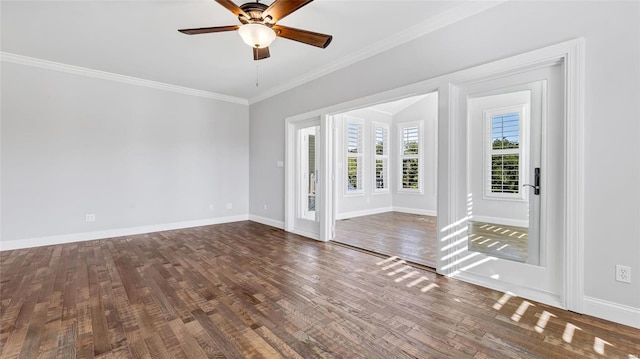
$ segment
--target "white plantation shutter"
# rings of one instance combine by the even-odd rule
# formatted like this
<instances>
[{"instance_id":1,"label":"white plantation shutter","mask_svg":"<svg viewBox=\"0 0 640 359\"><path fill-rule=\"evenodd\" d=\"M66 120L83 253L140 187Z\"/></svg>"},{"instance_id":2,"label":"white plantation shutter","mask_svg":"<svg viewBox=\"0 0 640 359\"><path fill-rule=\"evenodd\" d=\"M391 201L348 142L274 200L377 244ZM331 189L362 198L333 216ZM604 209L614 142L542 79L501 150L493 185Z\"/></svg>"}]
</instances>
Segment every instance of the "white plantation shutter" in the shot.
<instances>
[{"instance_id":1,"label":"white plantation shutter","mask_svg":"<svg viewBox=\"0 0 640 359\"><path fill-rule=\"evenodd\" d=\"M404 124L399 128L400 140L400 185L399 189L403 191L421 191L421 168L422 154L420 149L421 145L421 128L419 123Z\"/></svg>"},{"instance_id":2,"label":"white plantation shutter","mask_svg":"<svg viewBox=\"0 0 640 359\"><path fill-rule=\"evenodd\" d=\"M353 122L349 121L347 124L347 153L361 153L362 145L362 124L357 122Z\"/></svg>"},{"instance_id":3,"label":"white plantation shutter","mask_svg":"<svg viewBox=\"0 0 640 359\"><path fill-rule=\"evenodd\" d=\"M416 125L411 127L406 127L402 129L402 137L403 155L418 154L419 144L419 129Z\"/></svg>"},{"instance_id":4,"label":"white plantation shutter","mask_svg":"<svg viewBox=\"0 0 640 359\"><path fill-rule=\"evenodd\" d=\"M361 120L349 118L347 117L345 128L346 150L346 164L345 168L346 172L346 193L350 194L357 193L361 193L363 189L363 134L364 124Z\"/></svg>"},{"instance_id":5,"label":"white plantation shutter","mask_svg":"<svg viewBox=\"0 0 640 359\"><path fill-rule=\"evenodd\" d=\"M374 192L380 192L387 191L389 186L388 181L388 162L389 142L389 126L384 124L374 124L374 172L375 180Z\"/></svg>"},{"instance_id":6,"label":"white plantation shutter","mask_svg":"<svg viewBox=\"0 0 640 359\"><path fill-rule=\"evenodd\" d=\"M519 168L519 154L500 154L491 156L491 174L489 187L492 193L505 193L516 194L520 193L519 180L520 173Z\"/></svg>"}]
</instances>

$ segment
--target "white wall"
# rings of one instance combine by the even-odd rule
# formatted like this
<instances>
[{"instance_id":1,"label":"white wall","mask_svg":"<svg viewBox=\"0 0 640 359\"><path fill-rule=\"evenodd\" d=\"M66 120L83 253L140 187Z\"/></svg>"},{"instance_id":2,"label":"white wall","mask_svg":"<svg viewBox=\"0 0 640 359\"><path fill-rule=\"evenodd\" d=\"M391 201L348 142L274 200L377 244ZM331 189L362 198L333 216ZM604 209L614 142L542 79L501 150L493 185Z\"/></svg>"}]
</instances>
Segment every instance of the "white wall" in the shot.
<instances>
[{"instance_id":1,"label":"white wall","mask_svg":"<svg viewBox=\"0 0 640 359\"><path fill-rule=\"evenodd\" d=\"M394 175L393 198L393 206L396 210L401 211L435 216L437 211L437 137L438 93L431 93L424 98L393 116L393 125L391 129L393 143L391 155L394 159L392 169ZM399 190L399 186L397 174L401 172L400 164L398 160L401 145L399 138L398 125L404 123L422 121L422 142L419 149L423 152L422 183L422 193L403 192Z\"/></svg>"},{"instance_id":2,"label":"white wall","mask_svg":"<svg viewBox=\"0 0 640 359\"><path fill-rule=\"evenodd\" d=\"M585 296L602 307L623 308L640 313L640 280L635 279L631 285L614 281L614 264L629 264L636 279L640 270L640 186L640 162L628 160L640 158L640 105L640 3L604 1L556 2L509 2L301 86L250 106L251 150L250 213L268 218L276 222L283 221L284 178L281 169L275 168L275 161L284 158L284 118L374 94L395 88L579 37L584 37L586 42L586 76L585 217ZM590 304L588 311L597 315L595 307ZM269 204L267 212L262 210L262 203Z\"/></svg>"},{"instance_id":3,"label":"white wall","mask_svg":"<svg viewBox=\"0 0 640 359\"><path fill-rule=\"evenodd\" d=\"M248 214L248 117L248 106L209 99L11 63L2 63L1 201L2 215L1 239L4 248L47 243L47 239L33 240L37 238L186 222L218 218L237 218ZM96 222L84 222L86 213L96 214ZM232 209L226 209L226 203L232 203Z\"/></svg>"}]
</instances>

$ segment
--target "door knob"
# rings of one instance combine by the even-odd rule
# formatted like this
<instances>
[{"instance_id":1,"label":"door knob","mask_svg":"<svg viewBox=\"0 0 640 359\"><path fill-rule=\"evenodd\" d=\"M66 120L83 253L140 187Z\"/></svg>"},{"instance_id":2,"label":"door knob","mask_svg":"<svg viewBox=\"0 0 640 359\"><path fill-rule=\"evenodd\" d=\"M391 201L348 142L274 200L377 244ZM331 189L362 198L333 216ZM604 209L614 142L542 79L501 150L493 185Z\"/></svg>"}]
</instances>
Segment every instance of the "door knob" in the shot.
<instances>
[{"instance_id":1,"label":"door knob","mask_svg":"<svg viewBox=\"0 0 640 359\"><path fill-rule=\"evenodd\" d=\"M536 195L540 195L540 168L535 168L534 171L534 185L528 184L524 184L521 186L525 187L527 186L533 188L534 190L534 194Z\"/></svg>"}]
</instances>

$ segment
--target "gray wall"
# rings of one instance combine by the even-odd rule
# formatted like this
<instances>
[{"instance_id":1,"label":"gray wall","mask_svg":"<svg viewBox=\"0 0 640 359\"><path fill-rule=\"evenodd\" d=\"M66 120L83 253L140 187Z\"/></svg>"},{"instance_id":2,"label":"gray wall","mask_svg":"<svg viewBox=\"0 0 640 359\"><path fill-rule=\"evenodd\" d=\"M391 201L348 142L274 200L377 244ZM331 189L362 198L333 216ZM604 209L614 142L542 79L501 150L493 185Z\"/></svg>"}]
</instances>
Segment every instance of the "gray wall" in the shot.
<instances>
[{"instance_id":1,"label":"gray wall","mask_svg":"<svg viewBox=\"0 0 640 359\"><path fill-rule=\"evenodd\" d=\"M9 63L2 63L1 199L2 219L1 238L3 242L59 235L108 230L244 215L248 214L248 170L249 166L248 121L248 106L235 104L132 85ZM97 222L85 223L86 213L96 213ZM226 209L226 203L232 203L232 209Z\"/></svg>"},{"instance_id":2,"label":"gray wall","mask_svg":"<svg viewBox=\"0 0 640 359\"><path fill-rule=\"evenodd\" d=\"M630 265L633 273L640 273L640 186L640 162L632 159L640 158L640 105L640 2L509 2L301 86L250 106L251 131L250 213L279 221L284 219L284 181L282 169L275 168L274 161L284 159L284 118L359 98L579 37L586 39L586 105L585 232L585 295L614 303L640 308L640 279L628 284L614 282L614 267L616 263ZM268 211L262 211L262 204L269 204Z\"/></svg>"}]
</instances>

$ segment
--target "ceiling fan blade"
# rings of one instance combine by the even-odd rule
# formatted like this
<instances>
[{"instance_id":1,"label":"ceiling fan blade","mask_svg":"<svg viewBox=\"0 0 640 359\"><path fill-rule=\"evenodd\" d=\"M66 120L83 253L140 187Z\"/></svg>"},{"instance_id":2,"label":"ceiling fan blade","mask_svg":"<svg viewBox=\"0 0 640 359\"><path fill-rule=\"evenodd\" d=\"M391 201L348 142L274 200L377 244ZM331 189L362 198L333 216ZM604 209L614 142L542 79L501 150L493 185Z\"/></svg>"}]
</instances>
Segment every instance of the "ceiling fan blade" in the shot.
<instances>
[{"instance_id":1,"label":"ceiling fan blade","mask_svg":"<svg viewBox=\"0 0 640 359\"><path fill-rule=\"evenodd\" d=\"M296 41L304 43L310 45L322 48L326 48L330 44L332 40L332 36L324 34L313 32L306 30L298 29L279 25L275 25L271 28L276 31L277 36Z\"/></svg>"},{"instance_id":2,"label":"ceiling fan blade","mask_svg":"<svg viewBox=\"0 0 640 359\"><path fill-rule=\"evenodd\" d=\"M243 15L246 19L250 18L239 6L232 1L230 0L214 0L218 3L233 13L237 16Z\"/></svg>"},{"instance_id":3,"label":"ceiling fan blade","mask_svg":"<svg viewBox=\"0 0 640 359\"><path fill-rule=\"evenodd\" d=\"M238 30L237 29L241 26L237 25L232 25L228 26L223 26L211 27L201 28L187 29L183 29L177 30L180 32L191 35L197 34L210 33L230 31Z\"/></svg>"},{"instance_id":4,"label":"ceiling fan blade","mask_svg":"<svg viewBox=\"0 0 640 359\"><path fill-rule=\"evenodd\" d=\"M268 47L264 47L266 48L253 48L253 55L255 61L260 60L271 57L270 56L270 52Z\"/></svg>"},{"instance_id":5,"label":"ceiling fan blade","mask_svg":"<svg viewBox=\"0 0 640 359\"><path fill-rule=\"evenodd\" d=\"M314 0L275 0L263 13L263 18L266 19L269 15L272 19L268 21L268 22L273 24L277 22L307 4Z\"/></svg>"}]
</instances>

